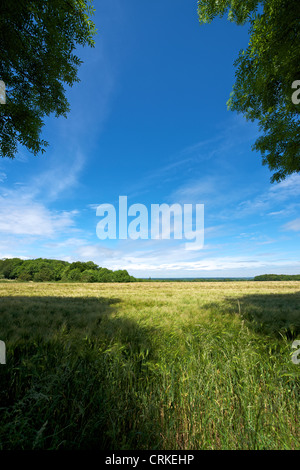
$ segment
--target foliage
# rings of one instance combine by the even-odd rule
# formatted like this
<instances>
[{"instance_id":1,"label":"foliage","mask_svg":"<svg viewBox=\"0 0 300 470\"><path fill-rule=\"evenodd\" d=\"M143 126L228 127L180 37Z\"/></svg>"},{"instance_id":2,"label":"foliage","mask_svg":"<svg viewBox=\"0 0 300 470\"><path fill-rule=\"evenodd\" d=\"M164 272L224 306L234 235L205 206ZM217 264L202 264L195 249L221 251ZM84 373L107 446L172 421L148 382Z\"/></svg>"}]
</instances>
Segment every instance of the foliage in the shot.
<instances>
[{"instance_id":1,"label":"foliage","mask_svg":"<svg viewBox=\"0 0 300 470\"><path fill-rule=\"evenodd\" d=\"M18 258L0 260L0 278L9 279L15 279L21 281L50 282L48 281L79 282L131 282L136 281L134 277L129 275L126 270L121 270L113 271L105 268L98 267L93 261L83 262L78 262L69 263L65 261L39 258L32 260L22 260Z\"/></svg>"},{"instance_id":2,"label":"foliage","mask_svg":"<svg viewBox=\"0 0 300 470\"><path fill-rule=\"evenodd\" d=\"M274 274L266 274L262 275L256 276L254 278L254 281L282 281L287 280L285 281L299 280L300 282L300 275L288 275L278 274L280 275Z\"/></svg>"},{"instance_id":3,"label":"foliage","mask_svg":"<svg viewBox=\"0 0 300 470\"><path fill-rule=\"evenodd\" d=\"M253 149L262 152L262 163L268 166L273 173L271 182L283 180L287 175L296 172L300 172L300 124L299 120L300 104L293 103L292 96L294 91L291 84L300 79L300 3L287 0L221 0L217 2L212 0L199 0L198 5L198 12L200 23L209 23L217 16L224 16L228 11L228 19L238 24L250 23L250 38L247 50L241 50L235 63L236 69L236 80L228 104L229 109L242 113L247 119L258 123L262 135L255 142Z\"/></svg>"},{"instance_id":4,"label":"foliage","mask_svg":"<svg viewBox=\"0 0 300 470\"><path fill-rule=\"evenodd\" d=\"M0 79L4 81L6 88L6 104L0 106L0 156L14 158L17 151L18 142L23 145L35 155L44 151L48 143L40 138L44 117L54 113L56 117L61 116L66 116L69 109L69 104L65 95L65 85L71 86L80 80L77 75L78 68L82 62L73 50L78 46L94 46L95 27L90 18L94 11L89 0L50 0L46 1L32 0L1 0L0 7L0 48L1 52L0 71Z\"/></svg>"}]
</instances>

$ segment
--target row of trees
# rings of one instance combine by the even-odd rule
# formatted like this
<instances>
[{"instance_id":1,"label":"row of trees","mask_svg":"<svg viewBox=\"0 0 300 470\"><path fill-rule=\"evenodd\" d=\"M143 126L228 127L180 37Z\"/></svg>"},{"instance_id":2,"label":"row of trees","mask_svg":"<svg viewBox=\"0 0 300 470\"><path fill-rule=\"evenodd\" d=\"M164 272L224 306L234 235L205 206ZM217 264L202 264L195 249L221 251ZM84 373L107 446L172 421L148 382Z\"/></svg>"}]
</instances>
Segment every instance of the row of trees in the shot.
<instances>
[{"instance_id":1,"label":"row of trees","mask_svg":"<svg viewBox=\"0 0 300 470\"><path fill-rule=\"evenodd\" d=\"M71 263L65 261L41 258L30 260L24 260L17 258L0 260L0 278L23 281L47 282L48 281L77 282L132 282L136 280L133 276L130 276L126 270L118 270L114 271L100 267L91 261L85 262L78 261Z\"/></svg>"},{"instance_id":2,"label":"row of trees","mask_svg":"<svg viewBox=\"0 0 300 470\"><path fill-rule=\"evenodd\" d=\"M265 274L263 275L255 276L254 279L254 281L274 281L291 280L295 281L296 280L300 280L300 274L298 275L290 275L278 274L280 275L274 274Z\"/></svg>"}]
</instances>

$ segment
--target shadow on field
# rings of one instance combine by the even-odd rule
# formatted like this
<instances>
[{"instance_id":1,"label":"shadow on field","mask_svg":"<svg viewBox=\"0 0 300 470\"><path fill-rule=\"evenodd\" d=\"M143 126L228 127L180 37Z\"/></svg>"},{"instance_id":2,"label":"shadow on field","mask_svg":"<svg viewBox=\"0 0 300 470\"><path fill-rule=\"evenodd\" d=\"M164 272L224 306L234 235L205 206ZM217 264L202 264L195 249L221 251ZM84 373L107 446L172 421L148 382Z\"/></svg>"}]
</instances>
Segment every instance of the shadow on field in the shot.
<instances>
[{"instance_id":1,"label":"shadow on field","mask_svg":"<svg viewBox=\"0 0 300 470\"><path fill-rule=\"evenodd\" d=\"M145 387L151 382L151 372L147 370L147 362L155 356L151 339L155 330L143 327L137 322L117 314L121 299L98 297L12 297L0 297L0 339L6 343L6 365L0 365L0 450L27 449L124 449L141 447L140 441L150 448L159 442L159 431L151 422L151 411L149 417L145 411Z\"/></svg>"},{"instance_id":2,"label":"shadow on field","mask_svg":"<svg viewBox=\"0 0 300 470\"><path fill-rule=\"evenodd\" d=\"M254 294L244 295L238 298L228 297L222 304L220 309L220 304L216 303L206 304L206 307L218 310L219 308L221 313L226 313L239 314L242 319L246 321L248 327L262 334L279 336L283 335L289 339L293 339L300 334L300 292L285 294Z\"/></svg>"}]
</instances>

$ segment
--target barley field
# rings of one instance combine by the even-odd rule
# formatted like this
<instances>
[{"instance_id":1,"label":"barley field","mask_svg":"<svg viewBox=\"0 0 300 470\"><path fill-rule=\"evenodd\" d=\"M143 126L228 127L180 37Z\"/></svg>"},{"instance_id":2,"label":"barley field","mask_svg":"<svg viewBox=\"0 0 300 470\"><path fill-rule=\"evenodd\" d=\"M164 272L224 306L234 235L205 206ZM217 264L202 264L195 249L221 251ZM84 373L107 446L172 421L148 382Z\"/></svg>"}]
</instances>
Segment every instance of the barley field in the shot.
<instances>
[{"instance_id":1,"label":"barley field","mask_svg":"<svg viewBox=\"0 0 300 470\"><path fill-rule=\"evenodd\" d=\"M91 284L0 282L0 339L6 343L6 364L0 365L0 450L33 449L167 450L228 449L300 449L299 402L300 366L292 362L292 341L300 338L300 281L270 282L241 281L237 282L152 282Z\"/></svg>"}]
</instances>

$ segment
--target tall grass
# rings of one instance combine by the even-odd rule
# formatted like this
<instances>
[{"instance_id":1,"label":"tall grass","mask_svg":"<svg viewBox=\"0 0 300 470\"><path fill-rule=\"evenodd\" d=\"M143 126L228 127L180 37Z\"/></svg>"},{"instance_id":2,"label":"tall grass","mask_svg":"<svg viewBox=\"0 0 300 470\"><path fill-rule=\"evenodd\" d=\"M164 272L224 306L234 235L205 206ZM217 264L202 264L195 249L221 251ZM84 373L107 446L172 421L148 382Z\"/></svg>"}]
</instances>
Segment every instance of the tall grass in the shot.
<instances>
[{"instance_id":1,"label":"tall grass","mask_svg":"<svg viewBox=\"0 0 300 470\"><path fill-rule=\"evenodd\" d=\"M6 342L8 364L0 366L0 449L211 449L299 449L299 388L300 366L291 362L291 343L300 333L300 281L284 282L174 283L96 284L65 284L0 283L0 339Z\"/></svg>"}]
</instances>

